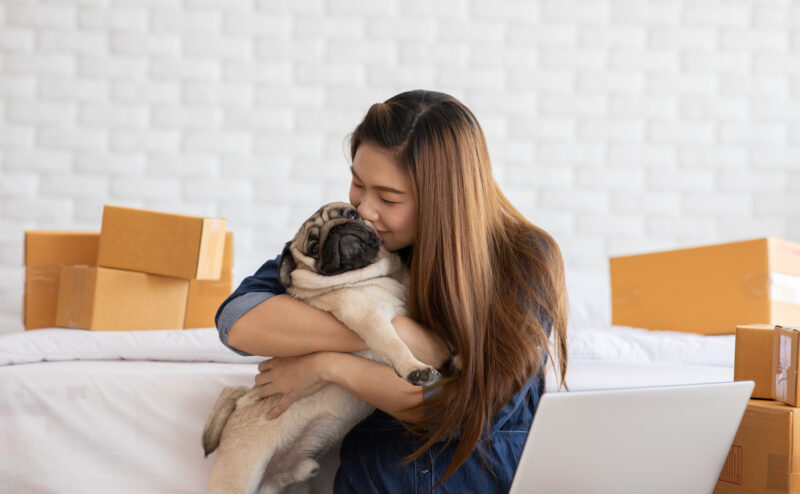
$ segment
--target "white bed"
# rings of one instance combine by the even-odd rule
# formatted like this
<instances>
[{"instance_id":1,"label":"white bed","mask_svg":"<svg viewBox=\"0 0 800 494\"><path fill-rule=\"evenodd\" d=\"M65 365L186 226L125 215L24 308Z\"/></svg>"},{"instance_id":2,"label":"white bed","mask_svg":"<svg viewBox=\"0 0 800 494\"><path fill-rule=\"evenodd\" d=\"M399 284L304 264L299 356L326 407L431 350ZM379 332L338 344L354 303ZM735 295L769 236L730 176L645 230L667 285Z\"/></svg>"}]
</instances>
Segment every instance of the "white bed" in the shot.
<instances>
[{"instance_id":1,"label":"white bed","mask_svg":"<svg viewBox=\"0 0 800 494\"><path fill-rule=\"evenodd\" d=\"M259 358L238 356L221 346L214 329L160 331L108 332L51 329L0 335L0 484L3 492L40 493L103 492L130 493L204 493L214 456L204 459L200 436L207 414L221 389L229 385L251 385ZM602 278L570 278L571 314L567 383L572 390L728 381L733 377L734 336L705 336L610 326L607 295ZM555 391L555 382L548 377L548 391ZM331 476L332 467L323 473Z\"/></svg>"}]
</instances>

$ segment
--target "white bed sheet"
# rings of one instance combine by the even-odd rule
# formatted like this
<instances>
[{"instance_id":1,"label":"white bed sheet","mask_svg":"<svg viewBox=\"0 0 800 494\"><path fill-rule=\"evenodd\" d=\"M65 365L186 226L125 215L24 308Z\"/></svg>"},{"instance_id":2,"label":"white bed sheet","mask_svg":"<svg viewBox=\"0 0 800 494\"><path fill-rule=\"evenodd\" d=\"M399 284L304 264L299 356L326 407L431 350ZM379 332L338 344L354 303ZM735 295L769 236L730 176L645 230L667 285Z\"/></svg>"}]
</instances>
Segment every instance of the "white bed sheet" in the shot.
<instances>
[{"instance_id":1,"label":"white bed sheet","mask_svg":"<svg viewBox=\"0 0 800 494\"><path fill-rule=\"evenodd\" d=\"M213 329L185 331L153 331L106 333L66 330L43 330L0 337L0 387L0 484L2 492L49 493L94 492L140 493L204 493L214 456L204 459L200 437L205 418L219 393L227 385L252 385L258 358L242 358L221 346ZM712 337L617 327L586 326L570 332L567 383L571 390L731 381L733 372L733 336ZM547 389L557 389L550 372Z\"/></svg>"},{"instance_id":2,"label":"white bed sheet","mask_svg":"<svg viewBox=\"0 0 800 494\"><path fill-rule=\"evenodd\" d=\"M108 492L121 493L205 493L212 460L204 458L200 436L206 417L221 389L229 385L252 385L256 364L196 363L137 361L63 361L0 367L0 484L3 492L36 493Z\"/></svg>"}]
</instances>

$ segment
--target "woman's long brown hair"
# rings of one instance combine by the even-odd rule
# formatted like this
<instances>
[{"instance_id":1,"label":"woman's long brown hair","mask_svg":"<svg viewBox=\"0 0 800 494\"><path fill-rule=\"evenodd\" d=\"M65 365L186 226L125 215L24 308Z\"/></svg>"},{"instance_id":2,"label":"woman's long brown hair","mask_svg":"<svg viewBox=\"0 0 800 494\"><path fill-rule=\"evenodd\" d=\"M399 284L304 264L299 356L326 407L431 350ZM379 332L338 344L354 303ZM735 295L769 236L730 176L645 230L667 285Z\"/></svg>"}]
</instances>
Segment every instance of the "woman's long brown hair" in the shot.
<instances>
[{"instance_id":1,"label":"woman's long brown hair","mask_svg":"<svg viewBox=\"0 0 800 494\"><path fill-rule=\"evenodd\" d=\"M352 158L363 141L391 150L411 181L418 208L417 236L410 255L409 315L451 345L462 361L460 373L445 378L436 392L422 403L425 419L412 427L419 432L425 431L425 442L409 459L415 458L442 440L444 446L455 443L454 456L439 483L451 476L467 459L490 430L492 417L536 374L543 371L548 348L548 330L552 331L561 383L565 376L567 364L566 334L567 304L562 258L557 244L546 232L527 221L500 191L493 177L484 133L473 114L459 100L442 93L418 90L400 94L382 103L374 104L349 139Z\"/></svg>"}]
</instances>

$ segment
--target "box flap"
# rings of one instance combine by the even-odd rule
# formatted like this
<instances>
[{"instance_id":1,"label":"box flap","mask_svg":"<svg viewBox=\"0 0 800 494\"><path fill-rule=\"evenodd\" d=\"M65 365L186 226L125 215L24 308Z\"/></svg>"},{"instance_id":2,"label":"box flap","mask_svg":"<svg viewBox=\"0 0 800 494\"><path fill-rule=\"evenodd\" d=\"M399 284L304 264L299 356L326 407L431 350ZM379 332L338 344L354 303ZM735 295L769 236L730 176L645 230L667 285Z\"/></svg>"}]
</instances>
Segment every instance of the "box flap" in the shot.
<instances>
[{"instance_id":1,"label":"box flap","mask_svg":"<svg viewBox=\"0 0 800 494\"><path fill-rule=\"evenodd\" d=\"M222 219L204 218L202 226L200 245L195 278L199 280L214 280L219 279L222 269L226 236L225 228L226 226L226 220Z\"/></svg>"},{"instance_id":2,"label":"box flap","mask_svg":"<svg viewBox=\"0 0 800 494\"><path fill-rule=\"evenodd\" d=\"M224 251L222 264L221 277L226 273L232 272L234 265L234 242L233 231L226 231Z\"/></svg>"}]
</instances>

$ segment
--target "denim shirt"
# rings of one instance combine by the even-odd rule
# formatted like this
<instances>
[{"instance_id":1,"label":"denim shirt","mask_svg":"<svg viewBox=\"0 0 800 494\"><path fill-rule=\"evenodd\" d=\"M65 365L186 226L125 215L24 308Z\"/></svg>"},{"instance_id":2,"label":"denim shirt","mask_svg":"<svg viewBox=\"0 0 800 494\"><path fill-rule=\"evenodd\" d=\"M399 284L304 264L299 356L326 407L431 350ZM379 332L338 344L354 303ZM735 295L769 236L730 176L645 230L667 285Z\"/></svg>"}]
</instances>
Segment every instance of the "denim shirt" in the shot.
<instances>
[{"instance_id":1,"label":"denim shirt","mask_svg":"<svg viewBox=\"0 0 800 494\"><path fill-rule=\"evenodd\" d=\"M484 494L508 492L540 397L544 390L544 383L540 373L530 379L523 388L493 418L491 431L478 446L486 453L482 458L479 449L473 452L462 466L446 481L433 489L452 459L455 445L442 449L435 446L411 463L403 463L403 459L418 449L420 440L408 434L402 424L378 409L350 431L343 440L340 456L340 466L335 478L334 493L433 493L437 494L475 492ZM221 341L232 350L243 355L248 355L227 345L228 331L236 319L271 296L286 293L278 280L279 256L263 264L255 274L244 279L238 288L221 305L216 315L216 321ZM482 461L488 461L489 470Z\"/></svg>"},{"instance_id":2,"label":"denim shirt","mask_svg":"<svg viewBox=\"0 0 800 494\"><path fill-rule=\"evenodd\" d=\"M543 380L538 376L533 378L495 415L488 441L483 441L452 476L434 488L435 484L444 473L453 457L455 444L443 449L434 446L412 462L403 464L403 459L412 453L421 445L420 440L408 434L400 423L378 409L348 433L341 446L341 463L336 475L334 486L334 494L355 493L451 494L476 493L487 494L508 492L537 406L543 390ZM485 452L485 458L481 458L480 449Z\"/></svg>"}]
</instances>

